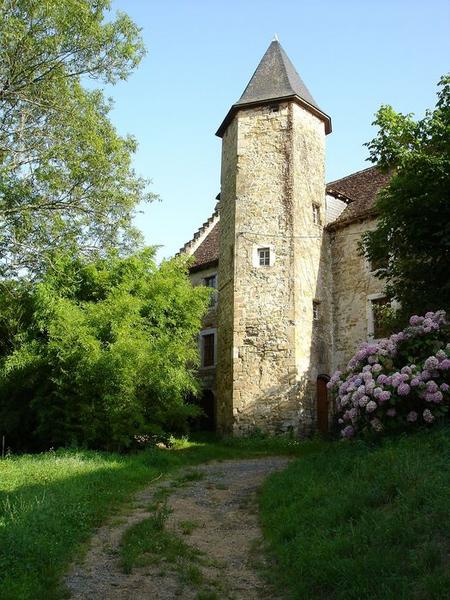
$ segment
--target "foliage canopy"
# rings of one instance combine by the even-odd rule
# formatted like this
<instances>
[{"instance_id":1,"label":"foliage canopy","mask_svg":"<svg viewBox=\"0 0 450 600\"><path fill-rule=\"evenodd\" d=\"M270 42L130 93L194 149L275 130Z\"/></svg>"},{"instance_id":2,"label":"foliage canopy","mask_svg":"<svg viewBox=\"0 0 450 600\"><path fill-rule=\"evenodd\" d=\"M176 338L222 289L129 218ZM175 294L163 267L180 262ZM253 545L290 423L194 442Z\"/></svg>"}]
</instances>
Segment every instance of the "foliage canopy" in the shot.
<instances>
[{"instance_id":1,"label":"foliage canopy","mask_svg":"<svg viewBox=\"0 0 450 600\"><path fill-rule=\"evenodd\" d=\"M423 119L416 121L411 116L395 112L391 106L382 106L378 112L374 123L379 129L377 136L368 145L371 161L376 162L381 169L392 172L390 183L381 193L376 205L378 216L377 228L364 234L362 249L368 259L374 264L380 264L384 267L378 271L378 275L386 280L388 295L400 303L400 312L404 324L407 315L441 309L450 311L450 199L450 75L440 79L436 109L428 111Z\"/></svg>"},{"instance_id":2,"label":"foliage canopy","mask_svg":"<svg viewBox=\"0 0 450 600\"><path fill-rule=\"evenodd\" d=\"M209 291L202 287L193 288L187 275L186 257L180 257L165 262L157 269L150 249L122 259L113 253L93 262L61 255L55 259L54 267L37 285L24 282L9 283L6 292L1 295L0 330L3 342L0 360L0 421L9 444L16 448L23 446L39 448L70 445L118 449L130 446L138 436L170 431L184 431L187 417L197 411L184 401L187 395L196 391L195 367L198 363L197 333L209 299Z\"/></svg>"},{"instance_id":3,"label":"foliage canopy","mask_svg":"<svg viewBox=\"0 0 450 600\"><path fill-rule=\"evenodd\" d=\"M84 253L97 254L110 247L133 248L139 236L132 226L133 211L138 202L150 198L145 189L145 182L135 175L130 161L137 144L133 138L119 136L108 118L111 104L100 91L82 85L89 80L110 84L127 77L138 64L144 52L139 30L125 13L109 19L110 0L3 0L0 9L0 276L38 274L52 258L54 248L77 246Z\"/></svg>"}]
</instances>

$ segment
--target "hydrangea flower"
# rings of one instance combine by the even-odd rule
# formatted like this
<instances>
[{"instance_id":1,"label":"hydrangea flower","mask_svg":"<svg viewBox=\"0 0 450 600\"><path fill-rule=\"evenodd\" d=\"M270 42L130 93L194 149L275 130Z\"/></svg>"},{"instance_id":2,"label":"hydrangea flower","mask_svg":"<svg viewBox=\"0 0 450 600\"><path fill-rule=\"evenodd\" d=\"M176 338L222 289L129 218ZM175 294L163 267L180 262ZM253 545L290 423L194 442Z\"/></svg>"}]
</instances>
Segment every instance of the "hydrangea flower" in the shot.
<instances>
[{"instance_id":1,"label":"hydrangea flower","mask_svg":"<svg viewBox=\"0 0 450 600\"><path fill-rule=\"evenodd\" d=\"M383 419L387 419L386 424L416 423L421 415L424 421L430 423L436 419L428 407L432 403L440 406L439 415L443 414L442 409L450 406L450 381L447 376L450 369L450 343L443 349L441 329L448 326L444 311L428 312L425 316L412 315L409 326L403 330L376 342L363 343L349 362L346 372L334 374L328 387L336 394L336 407L343 438L352 437L361 431L371 428L377 431L382 431L384 427ZM436 331L440 336L431 338L432 344L436 342L437 350L433 356L428 351L422 359L420 354L422 347L421 338L424 338L423 349L433 347L425 336L437 336ZM411 364L403 362L403 357L412 354ZM377 408L385 406L387 410L381 410L375 419Z\"/></svg>"},{"instance_id":2,"label":"hydrangea flower","mask_svg":"<svg viewBox=\"0 0 450 600\"><path fill-rule=\"evenodd\" d=\"M377 405L375 401L371 400L366 405L366 412L370 413L375 411L377 409Z\"/></svg>"},{"instance_id":3,"label":"hydrangea flower","mask_svg":"<svg viewBox=\"0 0 450 600\"><path fill-rule=\"evenodd\" d=\"M428 370L432 370L436 369L439 365L439 360L435 356L431 356L425 360L424 365L425 369Z\"/></svg>"},{"instance_id":4,"label":"hydrangea flower","mask_svg":"<svg viewBox=\"0 0 450 600\"><path fill-rule=\"evenodd\" d=\"M428 423L432 423L434 421L434 417L433 415L429 409L425 409L423 412L423 417L424 421Z\"/></svg>"},{"instance_id":5,"label":"hydrangea flower","mask_svg":"<svg viewBox=\"0 0 450 600\"><path fill-rule=\"evenodd\" d=\"M430 379L431 377L431 373L427 370L423 370L421 374L420 373L420 377L422 381L426 381Z\"/></svg>"},{"instance_id":6,"label":"hydrangea flower","mask_svg":"<svg viewBox=\"0 0 450 600\"><path fill-rule=\"evenodd\" d=\"M433 393L437 391L439 389L438 386L435 381L431 380L426 383L426 388L427 392L429 392Z\"/></svg>"},{"instance_id":7,"label":"hydrangea flower","mask_svg":"<svg viewBox=\"0 0 450 600\"><path fill-rule=\"evenodd\" d=\"M347 438L349 438L353 436L355 432L353 427L349 425L345 427L341 432L342 437Z\"/></svg>"},{"instance_id":8,"label":"hydrangea flower","mask_svg":"<svg viewBox=\"0 0 450 600\"><path fill-rule=\"evenodd\" d=\"M406 383L401 383L398 387L397 391L398 395L403 396L407 396L410 392L410 386Z\"/></svg>"},{"instance_id":9,"label":"hydrangea flower","mask_svg":"<svg viewBox=\"0 0 450 600\"><path fill-rule=\"evenodd\" d=\"M389 400L391 396L391 394L389 391L385 390L386 391L382 391L379 395L379 398L380 402L385 402Z\"/></svg>"}]
</instances>

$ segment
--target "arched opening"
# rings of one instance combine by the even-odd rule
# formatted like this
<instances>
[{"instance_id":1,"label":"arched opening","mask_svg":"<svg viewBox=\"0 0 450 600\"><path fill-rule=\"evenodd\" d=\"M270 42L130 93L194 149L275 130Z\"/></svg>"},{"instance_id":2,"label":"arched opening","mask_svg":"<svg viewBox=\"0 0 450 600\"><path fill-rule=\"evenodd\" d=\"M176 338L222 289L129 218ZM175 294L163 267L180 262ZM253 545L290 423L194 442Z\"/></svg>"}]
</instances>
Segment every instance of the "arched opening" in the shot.
<instances>
[{"instance_id":1,"label":"arched opening","mask_svg":"<svg viewBox=\"0 0 450 600\"><path fill-rule=\"evenodd\" d=\"M327 383L329 381L329 377L326 375L319 375L317 378L317 403L316 401L317 409L317 427L320 432L324 434L328 433L329 427L329 407Z\"/></svg>"},{"instance_id":2,"label":"arched opening","mask_svg":"<svg viewBox=\"0 0 450 600\"><path fill-rule=\"evenodd\" d=\"M209 389L205 389L202 393L197 402L199 406L202 410L204 414L200 416L197 420L196 426L199 430L206 431L215 431L216 427L216 416L215 397L213 392Z\"/></svg>"}]
</instances>

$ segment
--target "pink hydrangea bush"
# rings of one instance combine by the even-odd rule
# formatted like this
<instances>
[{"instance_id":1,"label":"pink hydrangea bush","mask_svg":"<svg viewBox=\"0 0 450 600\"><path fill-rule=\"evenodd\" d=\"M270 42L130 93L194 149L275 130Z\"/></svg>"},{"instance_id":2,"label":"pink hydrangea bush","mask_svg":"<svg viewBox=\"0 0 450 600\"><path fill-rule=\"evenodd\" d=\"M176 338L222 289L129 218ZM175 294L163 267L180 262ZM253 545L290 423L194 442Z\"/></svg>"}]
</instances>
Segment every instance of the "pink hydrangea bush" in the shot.
<instances>
[{"instance_id":1,"label":"pink hydrangea bush","mask_svg":"<svg viewBox=\"0 0 450 600\"><path fill-rule=\"evenodd\" d=\"M444 311L429 312L424 316L411 316L408 326L402 331L380 340L363 344L349 362L345 372L335 371L328 384L335 397L335 403L340 433L343 438L351 438L360 433L369 431L380 433L389 430L411 429L420 425L429 425L444 418L449 412L450 400L450 342L449 327Z\"/></svg>"}]
</instances>

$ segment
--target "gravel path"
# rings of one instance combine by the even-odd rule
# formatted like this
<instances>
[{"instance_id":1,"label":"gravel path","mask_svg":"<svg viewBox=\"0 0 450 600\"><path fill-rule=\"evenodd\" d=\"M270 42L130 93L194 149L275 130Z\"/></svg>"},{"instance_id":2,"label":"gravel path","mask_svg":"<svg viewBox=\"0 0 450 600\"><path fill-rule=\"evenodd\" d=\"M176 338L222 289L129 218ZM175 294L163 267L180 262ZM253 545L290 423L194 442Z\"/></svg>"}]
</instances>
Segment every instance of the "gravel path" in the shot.
<instances>
[{"instance_id":1,"label":"gravel path","mask_svg":"<svg viewBox=\"0 0 450 600\"><path fill-rule=\"evenodd\" d=\"M226 600L230 599L261 600L276 600L278 596L259 575L259 568L264 562L257 512L256 492L267 475L286 466L289 459L281 457L263 458L209 463L189 470L197 479L176 488L170 480L147 488L136 496L134 508L118 523L112 522L98 530L82 563L72 568L65 581L73 600L167 600L175 598L190 600ZM119 548L122 535L128 527L149 517L148 507L156 491L164 487L171 489L166 503L171 512L166 523L167 529L183 537L183 541L200 550L205 559L200 562L201 580L195 584L183 582L174 564L152 565L133 569L131 574L125 574L119 562ZM194 526L188 535L183 535L186 531L187 522Z\"/></svg>"}]
</instances>

